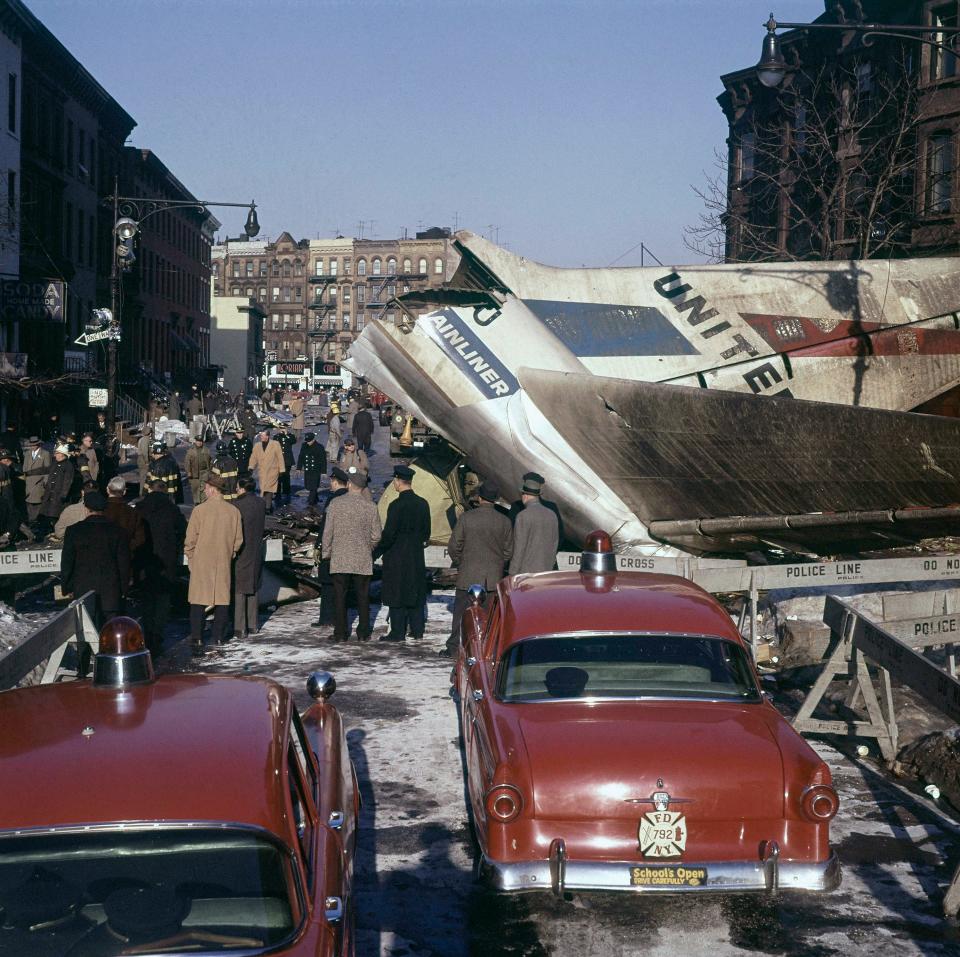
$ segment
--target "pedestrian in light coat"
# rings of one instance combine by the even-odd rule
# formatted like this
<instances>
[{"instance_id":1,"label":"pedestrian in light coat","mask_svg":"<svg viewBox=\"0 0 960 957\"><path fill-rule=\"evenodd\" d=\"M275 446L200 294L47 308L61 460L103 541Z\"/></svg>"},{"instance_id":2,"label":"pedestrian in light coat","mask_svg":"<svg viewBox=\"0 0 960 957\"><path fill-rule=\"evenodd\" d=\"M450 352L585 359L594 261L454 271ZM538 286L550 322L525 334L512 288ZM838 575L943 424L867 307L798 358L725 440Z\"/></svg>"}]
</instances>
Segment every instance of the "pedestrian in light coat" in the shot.
<instances>
[{"instance_id":1,"label":"pedestrian in light coat","mask_svg":"<svg viewBox=\"0 0 960 957\"><path fill-rule=\"evenodd\" d=\"M340 468L349 473L351 469L357 469L369 475L369 461L367 455L363 451L358 449L356 440L352 436L348 436L344 441L344 446L343 451L339 457L337 463Z\"/></svg>"},{"instance_id":2,"label":"pedestrian in light coat","mask_svg":"<svg viewBox=\"0 0 960 957\"><path fill-rule=\"evenodd\" d=\"M457 575L452 627L446 646L439 654L452 656L456 654L460 642L461 620L469 602L468 589L475 583L492 592L504 575L504 568L514 552L514 531L508 518L494 506L499 497L499 489L492 482L483 482L478 490L479 502L477 507L463 513L455 526L448 545L448 550L453 566L457 568Z\"/></svg>"},{"instance_id":3,"label":"pedestrian in light coat","mask_svg":"<svg viewBox=\"0 0 960 957\"><path fill-rule=\"evenodd\" d=\"M342 430L342 425L339 413L339 408L336 404L332 404L326 419L326 423L328 428L328 436L325 450L327 459L329 463L335 463L337 460L343 435Z\"/></svg>"},{"instance_id":4,"label":"pedestrian in light coat","mask_svg":"<svg viewBox=\"0 0 960 957\"><path fill-rule=\"evenodd\" d=\"M292 431L298 443L305 425L305 401L300 395L295 395L290 400L288 404L289 411L294 417L291 424Z\"/></svg>"},{"instance_id":5,"label":"pedestrian in light coat","mask_svg":"<svg viewBox=\"0 0 960 957\"><path fill-rule=\"evenodd\" d=\"M557 550L559 542L559 528L557 516L540 502L541 483L533 479L526 479L522 485L521 496L524 506L523 511L517 516L514 526L514 547L509 569L510 575L549 571L555 568Z\"/></svg>"},{"instance_id":6,"label":"pedestrian in light coat","mask_svg":"<svg viewBox=\"0 0 960 957\"><path fill-rule=\"evenodd\" d=\"M184 464L185 470L192 492L194 504L201 504L204 499L204 485L211 472L212 460L209 452L204 446L202 436L195 436L193 445L186 453Z\"/></svg>"},{"instance_id":7,"label":"pedestrian in light coat","mask_svg":"<svg viewBox=\"0 0 960 957\"><path fill-rule=\"evenodd\" d=\"M23 476L25 484L25 499L28 521L32 524L38 520L51 464L51 457L49 452L43 448L38 436L31 436L28 441L29 447L23 466Z\"/></svg>"},{"instance_id":8,"label":"pedestrian in light coat","mask_svg":"<svg viewBox=\"0 0 960 957\"><path fill-rule=\"evenodd\" d=\"M249 477L241 481L238 493L231 503L241 514L243 543L234 563L234 637L244 637L258 634L258 612L259 596L265 552L263 539L266 514L265 500L256 495L256 483Z\"/></svg>"},{"instance_id":9,"label":"pedestrian in light coat","mask_svg":"<svg viewBox=\"0 0 960 957\"><path fill-rule=\"evenodd\" d=\"M380 539L382 528L376 506L363 498L362 493L367 481L365 473L357 472L349 476L348 494L330 502L326 512L322 540L322 557L330 559L330 571L334 587L335 616L333 641L346 641L348 636L347 623L347 591L352 583L356 593L358 613L357 636L359 641L368 641L371 635L369 609L369 586L373 568L372 553Z\"/></svg>"},{"instance_id":10,"label":"pedestrian in light coat","mask_svg":"<svg viewBox=\"0 0 960 957\"><path fill-rule=\"evenodd\" d=\"M278 442L271 440L269 430L265 429L259 434L259 440L254 446L249 462L250 472L257 471L261 494L265 501L268 513L273 511L273 496L277 492L279 476L286 470L282 448Z\"/></svg>"},{"instance_id":11,"label":"pedestrian in light coat","mask_svg":"<svg viewBox=\"0 0 960 957\"><path fill-rule=\"evenodd\" d=\"M361 408L360 402L356 396L350 398L347 409L347 419L346 424L348 433L354 433L354 423L356 414Z\"/></svg>"},{"instance_id":12,"label":"pedestrian in light coat","mask_svg":"<svg viewBox=\"0 0 960 957\"><path fill-rule=\"evenodd\" d=\"M147 424L137 442L137 462L140 492L141 496L147 495L147 477L150 467L151 447L153 443L153 429L151 425Z\"/></svg>"},{"instance_id":13,"label":"pedestrian in light coat","mask_svg":"<svg viewBox=\"0 0 960 957\"><path fill-rule=\"evenodd\" d=\"M427 501L412 490L414 470L408 466L399 465L394 468L394 485L398 493L397 497L388 507L380 541L373 557L383 556L381 602L389 607L390 627L388 634L380 638L384 641L404 641L409 627L412 637L418 639L423 637L425 622L426 581L424 548L430 537L431 523L430 509Z\"/></svg>"},{"instance_id":14,"label":"pedestrian in light coat","mask_svg":"<svg viewBox=\"0 0 960 957\"><path fill-rule=\"evenodd\" d=\"M187 528L184 550L188 560L190 575L188 595L193 653L197 655L203 653L203 626L206 606L214 606L212 637L214 644L222 644L226 639L230 605L232 600L232 570L233 560L243 544L243 536L241 514L232 504L221 498L223 483L219 476L211 475L207 480L205 491L206 500L193 509Z\"/></svg>"}]
</instances>

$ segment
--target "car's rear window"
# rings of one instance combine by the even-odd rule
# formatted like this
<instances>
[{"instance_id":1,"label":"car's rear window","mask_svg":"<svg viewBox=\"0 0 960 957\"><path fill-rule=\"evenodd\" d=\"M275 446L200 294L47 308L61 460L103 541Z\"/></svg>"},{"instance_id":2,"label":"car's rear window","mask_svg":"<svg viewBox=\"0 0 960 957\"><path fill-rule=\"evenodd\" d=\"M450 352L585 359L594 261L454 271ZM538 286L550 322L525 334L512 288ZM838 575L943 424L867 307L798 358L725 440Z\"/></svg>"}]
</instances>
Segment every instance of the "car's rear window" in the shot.
<instances>
[{"instance_id":1,"label":"car's rear window","mask_svg":"<svg viewBox=\"0 0 960 957\"><path fill-rule=\"evenodd\" d=\"M295 934L295 915L303 912L297 901L296 879L287 853L270 839L252 830L203 828L161 828L144 831L112 829L99 832L58 832L35 836L0 836L0 954L28 954L38 957L110 957L127 954L255 952L273 947Z\"/></svg>"},{"instance_id":2,"label":"car's rear window","mask_svg":"<svg viewBox=\"0 0 960 957\"><path fill-rule=\"evenodd\" d=\"M498 693L502 700L515 702L559 699L668 697L758 700L760 696L744 649L729 640L711 637L628 634L624 635L585 635L530 638L513 645L502 660L499 670Z\"/></svg>"}]
</instances>

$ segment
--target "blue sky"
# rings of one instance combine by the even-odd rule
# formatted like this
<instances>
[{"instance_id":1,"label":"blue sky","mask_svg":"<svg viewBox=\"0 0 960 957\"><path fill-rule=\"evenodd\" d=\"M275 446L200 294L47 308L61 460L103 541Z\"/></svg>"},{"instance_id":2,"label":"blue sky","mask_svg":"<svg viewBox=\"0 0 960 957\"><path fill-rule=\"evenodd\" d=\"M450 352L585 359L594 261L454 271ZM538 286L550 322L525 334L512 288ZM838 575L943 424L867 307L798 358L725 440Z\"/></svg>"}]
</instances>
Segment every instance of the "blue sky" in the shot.
<instances>
[{"instance_id":1,"label":"blue sky","mask_svg":"<svg viewBox=\"0 0 960 957\"><path fill-rule=\"evenodd\" d=\"M299 238L359 233L386 239L433 224L473 229L532 259L563 266L607 265L641 241L664 262L687 263L695 258L682 244L682 228L696 219L699 207L690 185L702 182L726 136L726 125L715 98L721 90L719 76L758 59L769 0L603 0L567 2L552 0L195 0L26 0L30 8L138 122L130 142L153 150L199 198L258 202L263 235L274 237L285 228ZM784 20L807 21L823 12L823 0L791 0L775 13ZM242 227L242 212L214 210L233 236ZM619 261L623 265L639 264L639 249Z\"/></svg>"}]
</instances>

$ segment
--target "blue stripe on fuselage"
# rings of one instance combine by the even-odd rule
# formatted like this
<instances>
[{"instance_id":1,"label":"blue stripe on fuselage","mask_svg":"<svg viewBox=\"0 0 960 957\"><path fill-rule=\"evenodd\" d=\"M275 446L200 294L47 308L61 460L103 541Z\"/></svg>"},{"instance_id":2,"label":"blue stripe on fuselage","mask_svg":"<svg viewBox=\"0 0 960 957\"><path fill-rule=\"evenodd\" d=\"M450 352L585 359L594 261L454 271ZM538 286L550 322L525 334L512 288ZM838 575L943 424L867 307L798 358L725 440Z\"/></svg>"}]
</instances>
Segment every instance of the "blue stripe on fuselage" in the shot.
<instances>
[{"instance_id":1,"label":"blue stripe on fuselage","mask_svg":"<svg viewBox=\"0 0 960 957\"><path fill-rule=\"evenodd\" d=\"M699 351L675 328L659 309L654 307L591 303L536 300L524 300L524 304L578 357L699 355Z\"/></svg>"}]
</instances>

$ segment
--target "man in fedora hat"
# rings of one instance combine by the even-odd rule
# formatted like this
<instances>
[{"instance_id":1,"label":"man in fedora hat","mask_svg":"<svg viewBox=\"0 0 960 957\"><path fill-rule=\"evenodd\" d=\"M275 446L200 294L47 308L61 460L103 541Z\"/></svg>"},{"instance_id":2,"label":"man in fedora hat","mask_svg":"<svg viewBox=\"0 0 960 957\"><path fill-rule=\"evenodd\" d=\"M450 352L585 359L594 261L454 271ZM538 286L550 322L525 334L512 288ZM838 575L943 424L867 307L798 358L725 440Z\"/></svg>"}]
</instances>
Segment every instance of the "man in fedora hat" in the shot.
<instances>
[{"instance_id":1,"label":"man in fedora hat","mask_svg":"<svg viewBox=\"0 0 960 957\"><path fill-rule=\"evenodd\" d=\"M333 641L346 641L348 637L347 622L347 593L350 586L354 587L358 607L357 639L366 642L371 636L369 609L369 587L373 569L372 554L381 537L382 527L376 506L362 496L367 484L367 475L359 471L348 474L348 494L331 501L327 506L322 537L322 557L330 559L330 571L334 586L335 618Z\"/></svg>"},{"instance_id":2,"label":"man in fedora hat","mask_svg":"<svg viewBox=\"0 0 960 957\"><path fill-rule=\"evenodd\" d=\"M28 440L29 447L23 463L22 473L25 484L25 500L28 522L32 524L36 522L40 514L40 510L51 462L50 453L42 447L40 438L33 434Z\"/></svg>"},{"instance_id":3,"label":"man in fedora hat","mask_svg":"<svg viewBox=\"0 0 960 957\"><path fill-rule=\"evenodd\" d=\"M457 575L451 632L445 647L438 654L453 657L460 643L461 619L468 604L468 589L475 584L483 586L488 592L494 589L503 576L505 566L514 551L514 533L509 519L494 506L500 496L499 489L494 483L487 481L478 486L478 507L466 511L460 516L449 541L448 550L453 566L457 568Z\"/></svg>"},{"instance_id":4,"label":"man in fedora hat","mask_svg":"<svg viewBox=\"0 0 960 957\"><path fill-rule=\"evenodd\" d=\"M559 542L559 526L557 516L540 502L540 495L543 483L533 478L524 480L521 490L523 509L517 517L514 526L514 547L509 569L511 575L549 571L555 568L557 550Z\"/></svg>"},{"instance_id":5,"label":"man in fedora hat","mask_svg":"<svg viewBox=\"0 0 960 957\"><path fill-rule=\"evenodd\" d=\"M539 483L541 490L540 503L556 515L558 523L558 540L563 541L563 524L557 504L543 497L542 490L547 483L542 475L532 471L524 474L522 478L522 483ZM524 503L522 499L518 499L511 504L509 511L509 517L512 523L515 523L517 516L524 510Z\"/></svg>"},{"instance_id":6,"label":"man in fedora hat","mask_svg":"<svg viewBox=\"0 0 960 957\"><path fill-rule=\"evenodd\" d=\"M423 637L425 625L424 607L426 599L426 581L424 547L430 538L431 528L430 508L426 500L415 493L412 488L414 470L406 465L396 465L394 469L394 486L399 495L388 505L380 543L374 553L374 558L383 555L381 602L389 607L390 627L388 634L379 639L386 641L404 641L408 628L415 639Z\"/></svg>"},{"instance_id":7,"label":"man in fedora hat","mask_svg":"<svg viewBox=\"0 0 960 957\"><path fill-rule=\"evenodd\" d=\"M232 562L243 543L242 519L240 511L222 498L224 483L220 475L210 474L205 483L205 501L194 507L188 523L184 548L190 570L190 577L188 594L193 655L203 654L203 629L206 607L214 606L212 638L215 645L225 642L232 596Z\"/></svg>"}]
</instances>

